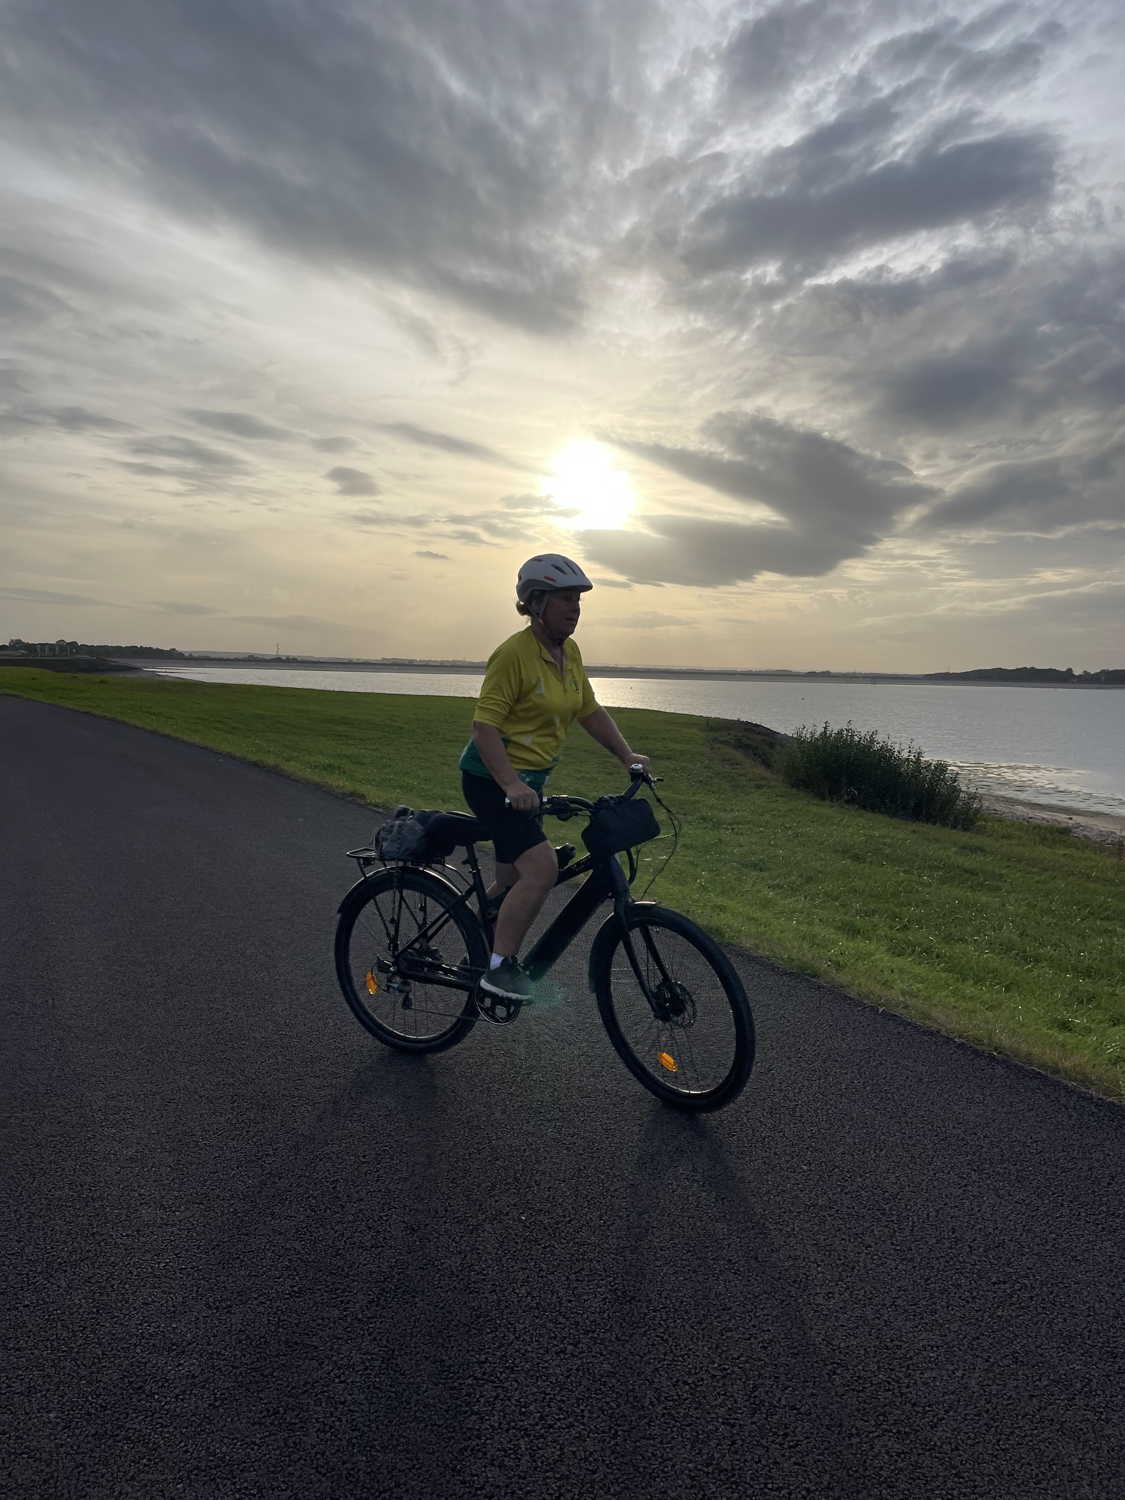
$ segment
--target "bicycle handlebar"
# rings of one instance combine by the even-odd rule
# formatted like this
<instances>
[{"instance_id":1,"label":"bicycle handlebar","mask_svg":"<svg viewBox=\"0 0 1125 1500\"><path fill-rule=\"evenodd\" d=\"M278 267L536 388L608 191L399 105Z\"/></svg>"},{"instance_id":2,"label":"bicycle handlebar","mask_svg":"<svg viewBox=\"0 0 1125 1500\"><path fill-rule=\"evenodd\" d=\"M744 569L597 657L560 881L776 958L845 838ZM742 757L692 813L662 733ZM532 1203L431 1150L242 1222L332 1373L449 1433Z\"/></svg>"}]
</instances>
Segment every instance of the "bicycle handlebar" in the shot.
<instances>
[{"instance_id":1,"label":"bicycle handlebar","mask_svg":"<svg viewBox=\"0 0 1125 1500\"><path fill-rule=\"evenodd\" d=\"M592 812L595 804L586 799L564 794L557 794L541 799L540 810L542 814L553 816L565 821L579 812ZM642 785L654 786L661 778L656 777L639 765L634 765L629 768L631 784L627 791L619 795L621 800L627 800L635 796Z\"/></svg>"},{"instance_id":2,"label":"bicycle handlebar","mask_svg":"<svg viewBox=\"0 0 1125 1500\"><path fill-rule=\"evenodd\" d=\"M580 812L592 812L595 804L586 799L566 794L555 794L540 799L539 809L540 814L553 816L564 822ZM627 800L636 795L642 785L654 786L661 778L654 776L638 763L629 767L631 784L627 791L620 794L621 800ZM505 796L505 804L510 805L509 799Z\"/></svg>"}]
</instances>

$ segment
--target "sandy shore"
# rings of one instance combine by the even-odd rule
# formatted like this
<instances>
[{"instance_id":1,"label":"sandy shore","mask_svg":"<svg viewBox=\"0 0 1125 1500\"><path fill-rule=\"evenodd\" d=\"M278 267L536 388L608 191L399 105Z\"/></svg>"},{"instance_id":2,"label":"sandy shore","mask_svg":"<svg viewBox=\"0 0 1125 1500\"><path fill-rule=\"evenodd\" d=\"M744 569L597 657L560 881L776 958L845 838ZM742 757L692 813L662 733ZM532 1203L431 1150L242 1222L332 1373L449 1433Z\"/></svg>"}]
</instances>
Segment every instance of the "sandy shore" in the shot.
<instances>
[{"instance_id":1,"label":"sandy shore","mask_svg":"<svg viewBox=\"0 0 1125 1500\"><path fill-rule=\"evenodd\" d=\"M998 816L1066 828L1075 835L1101 844L1125 846L1125 817L1114 814L1043 805L995 795L983 795L982 800L986 812Z\"/></svg>"}]
</instances>

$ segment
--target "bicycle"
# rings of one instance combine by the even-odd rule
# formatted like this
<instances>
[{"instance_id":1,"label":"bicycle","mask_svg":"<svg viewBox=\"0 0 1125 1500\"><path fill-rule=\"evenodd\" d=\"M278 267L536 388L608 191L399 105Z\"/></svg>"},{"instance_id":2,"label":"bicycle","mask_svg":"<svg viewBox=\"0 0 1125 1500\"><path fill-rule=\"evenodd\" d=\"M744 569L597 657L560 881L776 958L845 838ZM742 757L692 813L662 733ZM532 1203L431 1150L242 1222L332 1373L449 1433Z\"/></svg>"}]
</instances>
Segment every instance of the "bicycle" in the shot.
<instances>
[{"instance_id":1,"label":"bicycle","mask_svg":"<svg viewBox=\"0 0 1125 1500\"><path fill-rule=\"evenodd\" d=\"M728 1105L744 1088L754 1063L755 1037L751 1009L737 972L715 940L684 915L631 895L638 870L635 849L576 856L572 844L560 849L557 886L585 877L530 950L523 967L539 982L606 900L614 906L594 938L588 962L589 981L612 1046L635 1077L663 1103L700 1113ZM466 813L429 814L427 851L419 861L387 863L373 846L346 851L357 862L361 876L340 902L335 941L335 970L346 1001L359 1022L384 1044L409 1053L436 1053L463 1041L480 1018L504 1025L515 1021L526 1003L492 996L477 989L491 952L496 905L489 905L475 845L488 839L484 825ZM553 795L541 800L541 813L565 821L580 814L594 815L599 805L577 796ZM637 766L626 793L603 803L624 803L656 780ZM444 861L462 847L469 877ZM618 857L628 854L628 874Z\"/></svg>"}]
</instances>

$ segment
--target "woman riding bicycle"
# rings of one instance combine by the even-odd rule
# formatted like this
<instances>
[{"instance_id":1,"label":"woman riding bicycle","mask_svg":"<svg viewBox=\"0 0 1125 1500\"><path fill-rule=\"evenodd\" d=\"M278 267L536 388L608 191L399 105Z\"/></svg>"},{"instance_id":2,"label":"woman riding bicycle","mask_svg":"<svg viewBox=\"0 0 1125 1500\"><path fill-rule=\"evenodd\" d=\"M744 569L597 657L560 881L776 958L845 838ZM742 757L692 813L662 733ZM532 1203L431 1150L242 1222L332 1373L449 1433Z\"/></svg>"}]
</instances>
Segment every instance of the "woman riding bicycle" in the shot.
<instances>
[{"instance_id":1,"label":"woman riding bicycle","mask_svg":"<svg viewBox=\"0 0 1125 1500\"><path fill-rule=\"evenodd\" d=\"M581 614L581 595L594 587L579 565L559 554L539 554L523 564L516 579L517 611L531 623L504 641L491 655L473 717L471 738L460 757L464 798L476 817L485 825L495 848L496 879L489 898L502 897L489 970L479 983L484 991L510 999L527 1000L533 986L517 960L520 946L556 881L559 862L545 837L538 809L543 788L558 761L563 739L575 718L593 738L626 765L649 766L648 758L631 750L610 714L596 702L573 634Z\"/></svg>"}]
</instances>

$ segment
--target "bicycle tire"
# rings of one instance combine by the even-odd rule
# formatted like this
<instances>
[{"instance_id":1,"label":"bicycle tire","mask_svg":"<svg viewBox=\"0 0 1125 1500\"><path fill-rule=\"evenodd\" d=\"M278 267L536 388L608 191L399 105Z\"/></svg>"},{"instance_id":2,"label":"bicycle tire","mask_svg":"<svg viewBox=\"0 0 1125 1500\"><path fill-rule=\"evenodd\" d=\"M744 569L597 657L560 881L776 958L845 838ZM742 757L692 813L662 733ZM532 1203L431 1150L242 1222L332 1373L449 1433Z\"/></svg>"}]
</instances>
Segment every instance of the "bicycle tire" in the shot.
<instances>
[{"instance_id":1,"label":"bicycle tire","mask_svg":"<svg viewBox=\"0 0 1125 1500\"><path fill-rule=\"evenodd\" d=\"M440 955L444 962L455 962L481 969L488 963L488 944L478 919L464 905L453 909L458 895L445 880L421 869L392 867L369 876L353 888L340 906L334 948L337 978L346 1002L361 1025L384 1044L409 1053L436 1053L459 1043L472 1029L478 1016L472 988L465 991L463 1006L457 1006L460 990L403 979L397 968L398 956L408 944L395 946L387 916L393 917L395 898L418 897L419 911L410 902L408 912L416 922L424 911L423 926L443 912L448 913L449 949L458 956ZM411 1018L410 1027L403 1018L401 1031L373 1012L369 1001L376 995L383 995L382 1005ZM434 1023L434 1030L423 1034L418 1026L420 1016ZM416 990L426 992L422 1007L413 998ZM365 977L362 993L356 975ZM366 995L372 983L377 987L371 996ZM388 899L387 911L378 903Z\"/></svg>"},{"instance_id":2,"label":"bicycle tire","mask_svg":"<svg viewBox=\"0 0 1125 1500\"><path fill-rule=\"evenodd\" d=\"M751 1008L739 976L718 943L687 917L656 905L638 903L627 908L626 921L638 960L650 985L661 987L659 1000L675 1013L662 1021L647 1000L625 948L617 916L610 918L597 937L591 956L591 978L601 1018L616 1053L642 1085L668 1106L694 1112L708 1112L729 1104L741 1093L751 1074L755 1052L755 1033ZM689 1086L688 1078L693 1066L699 1067L692 1035L700 1020L700 1003L677 973L676 948L686 946L698 960L701 972L714 981L714 999L707 997L707 1005L729 1013L730 1046L713 1049L720 1054L729 1049L729 1059L719 1066L719 1075L706 1087ZM623 991L631 988L643 1033L643 1044L627 1033L622 1021ZM658 951L668 972L667 982L654 956ZM668 1081L680 1075L680 1087Z\"/></svg>"}]
</instances>

